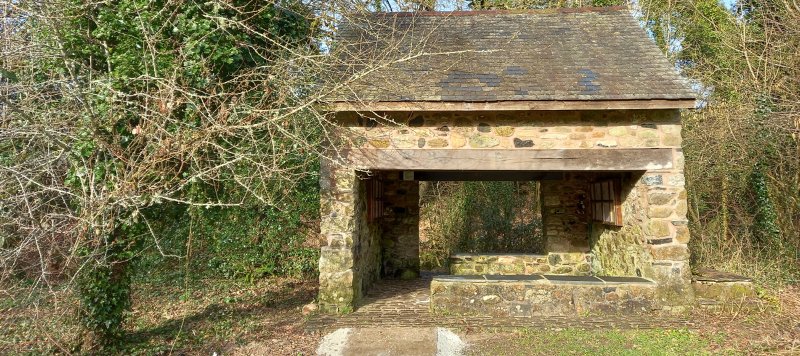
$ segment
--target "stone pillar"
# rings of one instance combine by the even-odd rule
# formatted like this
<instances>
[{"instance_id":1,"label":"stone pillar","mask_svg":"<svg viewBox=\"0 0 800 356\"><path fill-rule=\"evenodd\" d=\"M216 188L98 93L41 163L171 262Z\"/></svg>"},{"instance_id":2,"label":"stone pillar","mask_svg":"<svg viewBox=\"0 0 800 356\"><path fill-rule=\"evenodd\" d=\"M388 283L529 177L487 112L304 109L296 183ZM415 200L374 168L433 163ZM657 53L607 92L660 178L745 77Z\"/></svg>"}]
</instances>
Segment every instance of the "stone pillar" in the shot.
<instances>
[{"instance_id":1,"label":"stone pillar","mask_svg":"<svg viewBox=\"0 0 800 356\"><path fill-rule=\"evenodd\" d=\"M362 185L354 170L334 166L331 162L323 159L320 166L320 175L321 203L320 207L321 217L320 228L322 247L319 263L319 304L322 312L333 312L352 311L361 288L355 285L356 278L354 267L356 256L354 250L358 236L356 229L358 217L356 213L356 207L363 203L357 188Z\"/></svg>"},{"instance_id":2,"label":"stone pillar","mask_svg":"<svg viewBox=\"0 0 800 356\"><path fill-rule=\"evenodd\" d=\"M383 248L382 278L416 278L420 276L419 239L419 181L401 181L399 172L386 172L379 175L384 182L384 190L385 214L381 221L383 230L381 244Z\"/></svg>"},{"instance_id":3,"label":"stone pillar","mask_svg":"<svg viewBox=\"0 0 800 356\"><path fill-rule=\"evenodd\" d=\"M663 306L686 306L694 303L694 293L691 283L691 272L689 262L690 255L688 247L689 236L687 216L687 194L685 189L684 164L684 156L681 148L673 148L674 169L648 171L641 177L641 184L646 190L646 210L644 222L644 233L652 261L651 269L645 272L645 276L653 279L659 283L659 297ZM681 126L677 126L678 134Z\"/></svg>"}]
</instances>

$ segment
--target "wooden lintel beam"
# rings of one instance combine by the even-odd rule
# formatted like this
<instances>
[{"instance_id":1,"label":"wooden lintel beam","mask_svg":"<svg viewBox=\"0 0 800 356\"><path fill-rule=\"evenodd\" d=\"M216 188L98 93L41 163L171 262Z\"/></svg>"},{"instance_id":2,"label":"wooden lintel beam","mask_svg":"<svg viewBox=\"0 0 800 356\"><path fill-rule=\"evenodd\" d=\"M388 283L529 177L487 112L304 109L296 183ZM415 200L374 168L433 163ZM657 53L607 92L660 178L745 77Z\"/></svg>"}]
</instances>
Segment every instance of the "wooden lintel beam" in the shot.
<instances>
[{"instance_id":1,"label":"wooden lintel beam","mask_svg":"<svg viewBox=\"0 0 800 356\"><path fill-rule=\"evenodd\" d=\"M371 170L453 171L638 171L668 169L673 168L673 148L633 148L631 149L457 149L347 149L340 152L352 165Z\"/></svg>"},{"instance_id":2,"label":"wooden lintel beam","mask_svg":"<svg viewBox=\"0 0 800 356\"><path fill-rule=\"evenodd\" d=\"M532 181L555 180L563 180L563 172L542 172L520 171L414 171L414 180L425 181Z\"/></svg>"},{"instance_id":3,"label":"wooden lintel beam","mask_svg":"<svg viewBox=\"0 0 800 356\"><path fill-rule=\"evenodd\" d=\"M487 102L338 102L328 103L323 106L325 110L336 112L347 111L371 112L378 111L525 111L540 110L544 111L551 110L617 110L656 109L692 109L696 107L694 99L683 99L679 100L619 100L597 101L509 101Z\"/></svg>"}]
</instances>

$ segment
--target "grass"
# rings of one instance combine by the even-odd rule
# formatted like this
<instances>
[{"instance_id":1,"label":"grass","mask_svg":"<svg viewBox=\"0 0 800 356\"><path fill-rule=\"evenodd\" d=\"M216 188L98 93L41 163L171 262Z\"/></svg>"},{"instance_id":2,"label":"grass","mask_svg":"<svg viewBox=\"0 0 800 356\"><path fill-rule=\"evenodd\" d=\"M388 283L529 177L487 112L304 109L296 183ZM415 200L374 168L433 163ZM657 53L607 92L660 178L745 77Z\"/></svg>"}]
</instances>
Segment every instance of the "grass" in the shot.
<instances>
[{"instance_id":1,"label":"grass","mask_svg":"<svg viewBox=\"0 0 800 356\"><path fill-rule=\"evenodd\" d=\"M712 342L696 334L683 330L660 330L626 331L613 330L603 331L580 331L576 330L552 331L524 330L516 333L497 334L490 338L475 344L472 351L472 355L545 355L555 356L586 355L607 355L611 356L636 355L707 355L718 354L712 347Z\"/></svg>"},{"instance_id":2,"label":"grass","mask_svg":"<svg viewBox=\"0 0 800 356\"><path fill-rule=\"evenodd\" d=\"M126 336L121 345L114 349L98 351L104 355L186 355L235 354L237 349L246 348L248 354L279 355L311 355L316 347L316 336L303 332L304 320L300 307L316 298L316 279L273 278L261 280L251 285L225 279L190 279L186 285L184 279L165 276L149 282L139 281L133 285L133 308L126 325ZM0 355L24 355L65 354L74 352L79 339L73 317L77 306L68 295L51 295L45 294L35 300L24 301L24 295L0 296Z\"/></svg>"},{"instance_id":3,"label":"grass","mask_svg":"<svg viewBox=\"0 0 800 356\"><path fill-rule=\"evenodd\" d=\"M305 333L304 328L306 319L301 313L301 307L315 298L317 285L315 279L272 278L249 284L223 279L200 279L188 280L166 278L148 282L140 281L134 284L134 306L128 321L125 343L119 349L100 352L105 355L210 355L215 352L222 355L314 355L321 335ZM472 355L735 355L746 354L800 354L800 287L787 287L773 292L768 299L777 304L773 309L741 311L733 310L714 312L695 310L688 315L699 327L697 331L677 330L646 330L546 331L526 329L515 332L466 332ZM12 307L7 299L0 302L0 354L16 355L66 354L78 330L69 322L75 306L64 303L70 299L64 296L56 309L45 292L37 304Z\"/></svg>"}]
</instances>

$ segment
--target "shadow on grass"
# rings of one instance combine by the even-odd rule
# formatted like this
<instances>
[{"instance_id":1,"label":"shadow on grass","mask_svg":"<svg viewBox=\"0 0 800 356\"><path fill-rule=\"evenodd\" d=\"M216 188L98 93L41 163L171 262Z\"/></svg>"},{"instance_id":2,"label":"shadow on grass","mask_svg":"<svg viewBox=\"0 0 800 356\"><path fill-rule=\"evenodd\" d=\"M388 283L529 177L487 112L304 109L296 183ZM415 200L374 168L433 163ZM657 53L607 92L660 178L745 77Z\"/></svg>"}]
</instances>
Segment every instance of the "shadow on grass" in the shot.
<instances>
[{"instance_id":1,"label":"shadow on grass","mask_svg":"<svg viewBox=\"0 0 800 356\"><path fill-rule=\"evenodd\" d=\"M252 299L231 302L217 301L208 305L201 311L188 315L184 318L171 319L154 326L127 333L121 349L134 350L146 350L150 353L160 354L158 350L168 350L176 338L180 336L182 340L181 344L192 343L196 338L193 331L210 332L216 333L220 328L225 329L224 323L234 321L232 327L242 326L252 319L274 316L292 311L302 306L317 295L317 286L311 281L292 282L285 286L293 289L289 291L278 291ZM303 317L298 311L295 318L283 316L279 319L277 324L257 322L254 330L257 335L267 332L266 327L271 329L296 322L301 322ZM232 333L231 337L217 338L209 338L202 341L206 346L239 338L235 330L225 330ZM182 346L178 344L175 349L180 349L188 345Z\"/></svg>"}]
</instances>

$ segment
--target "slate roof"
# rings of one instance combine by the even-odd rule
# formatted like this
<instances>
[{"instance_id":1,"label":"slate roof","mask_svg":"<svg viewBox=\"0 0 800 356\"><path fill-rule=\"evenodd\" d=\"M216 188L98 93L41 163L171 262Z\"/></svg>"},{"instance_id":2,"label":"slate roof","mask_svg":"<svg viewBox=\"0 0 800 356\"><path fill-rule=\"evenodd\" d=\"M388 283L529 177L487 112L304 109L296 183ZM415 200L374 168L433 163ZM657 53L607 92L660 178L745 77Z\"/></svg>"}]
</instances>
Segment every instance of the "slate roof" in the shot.
<instances>
[{"instance_id":1,"label":"slate roof","mask_svg":"<svg viewBox=\"0 0 800 356\"><path fill-rule=\"evenodd\" d=\"M348 50L339 57L345 65L339 66L334 82L353 81L349 86L326 98L328 102L355 101L421 101L472 102L514 101L694 99L696 93L643 30L626 7L554 10L448 12L397 13L372 14L345 22L339 28L337 45ZM385 66L363 76L364 69Z\"/></svg>"}]
</instances>

